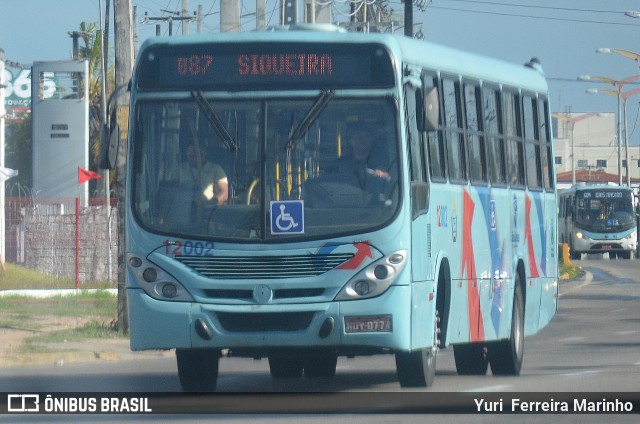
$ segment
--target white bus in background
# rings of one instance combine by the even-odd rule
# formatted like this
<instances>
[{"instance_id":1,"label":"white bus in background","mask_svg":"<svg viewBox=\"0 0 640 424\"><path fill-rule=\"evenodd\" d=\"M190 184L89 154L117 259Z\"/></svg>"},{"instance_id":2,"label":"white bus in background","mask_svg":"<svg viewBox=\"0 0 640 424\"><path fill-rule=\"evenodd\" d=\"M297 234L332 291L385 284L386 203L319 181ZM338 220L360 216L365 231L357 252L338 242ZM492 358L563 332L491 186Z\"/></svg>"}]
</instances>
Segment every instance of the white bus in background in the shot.
<instances>
[{"instance_id":1,"label":"white bus in background","mask_svg":"<svg viewBox=\"0 0 640 424\"><path fill-rule=\"evenodd\" d=\"M559 243L568 243L571 259L580 259L583 253L608 253L610 259L619 258L630 259L634 256L637 246L637 223L634 206L634 194L632 188L606 185L580 185L559 192L559 209L558 234Z\"/></svg>"}]
</instances>

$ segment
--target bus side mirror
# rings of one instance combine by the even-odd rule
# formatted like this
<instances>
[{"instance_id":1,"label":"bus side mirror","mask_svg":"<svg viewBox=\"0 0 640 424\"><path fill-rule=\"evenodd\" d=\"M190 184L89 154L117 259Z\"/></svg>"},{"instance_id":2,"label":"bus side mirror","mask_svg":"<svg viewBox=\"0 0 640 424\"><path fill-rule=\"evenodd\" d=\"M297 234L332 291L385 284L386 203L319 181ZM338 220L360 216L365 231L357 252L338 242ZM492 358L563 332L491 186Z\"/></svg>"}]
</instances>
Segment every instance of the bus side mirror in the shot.
<instances>
[{"instance_id":1,"label":"bus side mirror","mask_svg":"<svg viewBox=\"0 0 640 424\"><path fill-rule=\"evenodd\" d=\"M423 103L422 107L423 113L423 117L422 121L423 125L422 131L433 131L438 128L439 118L439 97L437 87L432 87L425 94Z\"/></svg>"},{"instance_id":2,"label":"bus side mirror","mask_svg":"<svg viewBox=\"0 0 640 424\"><path fill-rule=\"evenodd\" d=\"M426 213L429 207L429 186L427 182L423 182L411 181L411 195L412 215L413 219L417 218L420 214Z\"/></svg>"},{"instance_id":3,"label":"bus side mirror","mask_svg":"<svg viewBox=\"0 0 640 424\"><path fill-rule=\"evenodd\" d=\"M99 166L102 169L114 169L116 166L116 160L120 142L120 127L117 121L113 108L115 101L127 91L131 91L131 80L127 84L118 86L111 95L107 104L106 116L105 117L106 122L103 126L100 139ZM112 126L111 122L116 122Z\"/></svg>"},{"instance_id":4,"label":"bus side mirror","mask_svg":"<svg viewBox=\"0 0 640 424\"><path fill-rule=\"evenodd\" d=\"M120 141L120 129L118 124L115 124L110 130L104 125L101 136L99 163L100 169L114 169L116 166L116 159Z\"/></svg>"}]
</instances>

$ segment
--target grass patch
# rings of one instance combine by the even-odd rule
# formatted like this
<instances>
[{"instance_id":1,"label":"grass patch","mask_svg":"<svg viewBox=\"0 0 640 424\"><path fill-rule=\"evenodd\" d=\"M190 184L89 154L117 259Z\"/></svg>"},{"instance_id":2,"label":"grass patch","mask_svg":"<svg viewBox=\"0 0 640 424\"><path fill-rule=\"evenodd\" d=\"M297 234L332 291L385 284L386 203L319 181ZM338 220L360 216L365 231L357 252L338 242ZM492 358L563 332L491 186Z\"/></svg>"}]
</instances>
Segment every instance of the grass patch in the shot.
<instances>
[{"instance_id":1,"label":"grass patch","mask_svg":"<svg viewBox=\"0 0 640 424\"><path fill-rule=\"evenodd\" d=\"M117 332L117 297L105 291L90 292L82 291L77 294L66 296L58 296L47 298L36 298L25 296L14 296L0 297L0 328L5 328L33 332L33 336L26 339L27 346L35 347L37 343L77 341L95 338L110 338L127 337Z\"/></svg>"},{"instance_id":2,"label":"grass patch","mask_svg":"<svg viewBox=\"0 0 640 424\"><path fill-rule=\"evenodd\" d=\"M35 298L27 296L12 296L0 297L0 309L2 309L3 315L7 313L23 320L31 320L43 316L66 317L80 317L89 316L107 318L113 316L117 308L117 298L106 291L98 291L94 292L80 291L79 293L67 296L55 296L47 298Z\"/></svg>"},{"instance_id":3,"label":"grass patch","mask_svg":"<svg viewBox=\"0 0 640 424\"><path fill-rule=\"evenodd\" d=\"M14 264L5 263L6 271L0 270L0 290L31 289L71 289L75 288L75 280L71 278L52 276ZM96 282L82 282L80 288L83 289L115 288L115 284L107 281L98 281Z\"/></svg>"},{"instance_id":4,"label":"grass patch","mask_svg":"<svg viewBox=\"0 0 640 424\"><path fill-rule=\"evenodd\" d=\"M25 339L28 345L33 345L41 343L58 343L84 341L90 339L125 339L129 336L118 332L116 320L107 321L109 322L93 320L79 327L65 330L48 332L43 334Z\"/></svg>"},{"instance_id":5,"label":"grass patch","mask_svg":"<svg viewBox=\"0 0 640 424\"><path fill-rule=\"evenodd\" d=\"M560 280L569 280L573 278L575 278L581 275L583 271L580 267L573 265L568 266L561 262L560 267Z\"/></svg>"}]
</instances>

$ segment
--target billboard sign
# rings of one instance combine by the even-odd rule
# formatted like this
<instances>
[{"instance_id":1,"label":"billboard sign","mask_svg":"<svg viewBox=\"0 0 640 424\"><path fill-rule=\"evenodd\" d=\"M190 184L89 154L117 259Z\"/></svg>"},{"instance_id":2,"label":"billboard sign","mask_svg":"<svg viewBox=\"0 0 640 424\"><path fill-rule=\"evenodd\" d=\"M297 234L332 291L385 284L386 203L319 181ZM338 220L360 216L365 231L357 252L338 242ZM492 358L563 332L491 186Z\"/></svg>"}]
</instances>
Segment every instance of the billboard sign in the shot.
<instances>
[{"instance_id":1,"label":"billboard sign","mask_svg":"<svg viewBox=\"0 0 640 424\"><path fill-rule=\"evenodd\" d=\"M24 115L30 112L31 108L31 69L10 69L5 67L4 81L6 81L5 96L6 119L10 122L19 122L23 119ZM53 74L49 75L44 74L42 82L42 94L44 98L50 98L56 93L56 83L53 78Z\"/></svg>"}]
</instances>

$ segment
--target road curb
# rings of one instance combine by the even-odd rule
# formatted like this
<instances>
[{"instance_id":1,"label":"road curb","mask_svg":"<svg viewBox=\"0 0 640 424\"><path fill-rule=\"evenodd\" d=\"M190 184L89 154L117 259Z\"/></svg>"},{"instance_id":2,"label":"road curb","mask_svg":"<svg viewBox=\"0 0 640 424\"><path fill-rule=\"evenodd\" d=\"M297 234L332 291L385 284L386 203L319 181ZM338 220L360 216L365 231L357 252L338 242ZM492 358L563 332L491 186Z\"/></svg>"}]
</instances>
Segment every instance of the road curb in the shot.
<instances>
[{"instance_id":1,"label":"road curb","mask_svg":"<svg viewBox=\"0 0 640 424\"><path fill-rule=\"evenodd\" d=\"M48 290L36 289L10 289L8 290L0 290L0 297L17 296L40 298L48 298L58 296L73 296L85 293L94 293L105 292L115 296L117 295L117 289L52 289Z\"/></svg>"},{"instance_id":2,"label":"road curb","mask_svg":"<svg viewBox=\"0 0 640 424\"><path fill-rule=\"evenodd\" d=\"M560 284L561 291L558 296L559 297L580 289L590 284L593 280L593 275L590 271L585 271L582 276L574 278L570 280L565 281Z\"/></svg>"}]
</instances>

